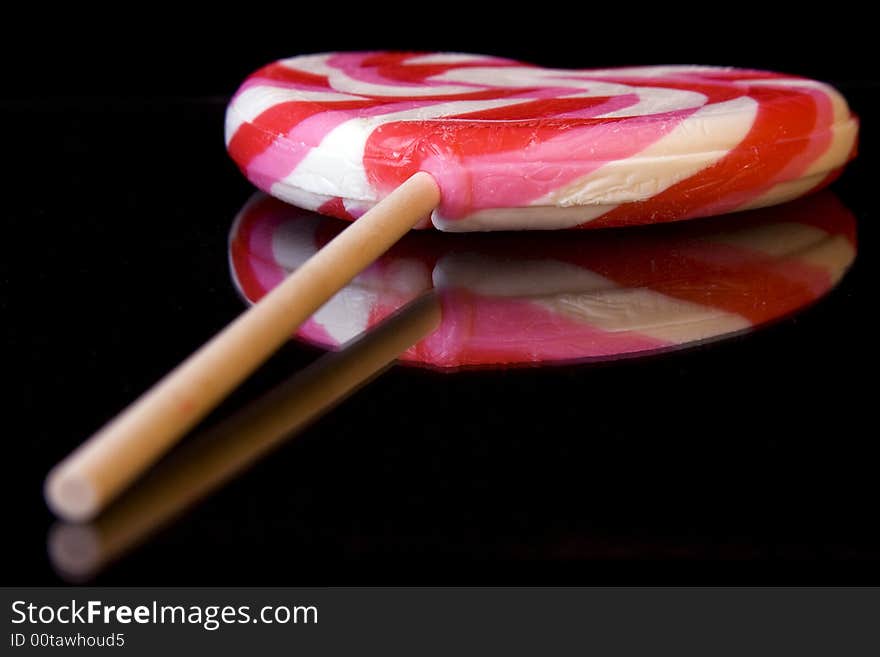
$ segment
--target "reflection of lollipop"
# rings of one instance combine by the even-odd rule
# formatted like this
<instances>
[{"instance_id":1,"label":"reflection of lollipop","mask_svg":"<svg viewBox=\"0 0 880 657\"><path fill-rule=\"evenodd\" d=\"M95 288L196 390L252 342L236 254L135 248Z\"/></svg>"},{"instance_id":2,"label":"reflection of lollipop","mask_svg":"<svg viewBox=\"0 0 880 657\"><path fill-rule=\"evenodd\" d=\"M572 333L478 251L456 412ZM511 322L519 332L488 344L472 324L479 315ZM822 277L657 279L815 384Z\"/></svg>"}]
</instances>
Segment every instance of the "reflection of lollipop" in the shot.
<instances>
[{"instance_id":1,"label":"reflection of lollipop","mask_svg":"<svg viewBox=\"0 0 880 657\"><path fill-rule=\"evenodd\" d=\"M443 318L440 328L401 356L402 360L442 367L605 358L678 347L741 331L774 320L812 302L831 288L854 259L854 219L830 192L777 208L758 210L723 219L643 230L598 233L579 239L557 234L512 234L456 237L412 232L338 294L298 330L298 337L333 348L360 334L415 297L434 287L443 291ZM340 222L300 210L259 194L240 212L230 235L230 260L237 286L249 301L255 302L345 227Z\"/></svg>"}]
</instances>

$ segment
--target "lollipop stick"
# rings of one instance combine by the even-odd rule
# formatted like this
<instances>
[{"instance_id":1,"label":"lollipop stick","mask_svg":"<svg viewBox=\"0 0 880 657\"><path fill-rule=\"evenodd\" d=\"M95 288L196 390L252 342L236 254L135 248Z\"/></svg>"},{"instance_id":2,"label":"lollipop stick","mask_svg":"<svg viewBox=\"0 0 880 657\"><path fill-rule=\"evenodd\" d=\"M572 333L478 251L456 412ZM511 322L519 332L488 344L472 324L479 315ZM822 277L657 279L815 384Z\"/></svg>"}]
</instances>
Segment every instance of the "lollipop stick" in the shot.
<instances>
[{"instance_id":1,"label":"lollipop stick","mask_svg":"<svg viewBox=\"0 0 880 657\"><path fill-rule=\"evenodd\" d=\"M48 505L58 515L68 520L80 521L92 518L210 411L287 340L295 329L336 293L396 242L439 203L441 193L430 174L420 172L414 175L340 234L255 305L243 314L171 372L52 470L45 483L45 494Z\"/></svg>"},{"instance_id":2,"label":"lollipop stick","mask_svg":"<svg viewBox=\"0 0 880 657\"><path fill-rule=\"evenodd\" d=\"M76 581L92 576L106 564L120 557L281 444L380 374L407 349L435 330L441 321L440 301L431 293L412 302L373 329L345 345L341 351L326 354L262 397L191 440L127 491L96 520L88 524L57 524L49 534L49 554L55 568L69 579Z\"/></svg>"}]
</instances>

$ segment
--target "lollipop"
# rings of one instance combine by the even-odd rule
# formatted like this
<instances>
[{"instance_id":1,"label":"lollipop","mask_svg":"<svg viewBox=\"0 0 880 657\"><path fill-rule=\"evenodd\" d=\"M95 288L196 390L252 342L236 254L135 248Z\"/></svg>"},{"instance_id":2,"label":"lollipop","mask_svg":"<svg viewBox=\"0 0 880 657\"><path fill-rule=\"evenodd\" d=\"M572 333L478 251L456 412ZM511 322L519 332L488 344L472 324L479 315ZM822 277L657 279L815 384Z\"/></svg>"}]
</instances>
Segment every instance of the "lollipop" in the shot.
<instances>
[{"instance_id":1,"label":"lollipop","mask_svg":"<svg viewBox=\"0 0 880 657\"><path fill-rule=\"evenodd\" d=\"M442 201L432 213L433 224L441 230L458 231L603 227L677 220L779 203L827 184L853 154L858 124L841 96L830 86L806 79L761 71L689 66L646 67L599 70L546 69L492 57L458 54L335 53L282 59L249 76L228 107L226 133L229 152L248 178L263 190L291 204L353 220L418 170L430 173L442 190Z\"/></svg>"},{"instance_id":2,"label":"lollipop","mask_svg":"<svg viewBox=\"0 0 880 657\"><path fill-rule=\"evenodd\" d=\"M453 237L431 233L410 233L342 290L297 330L297 337L333 350L372 329L390 315L430 289L440 292L442 319L438 328L398 357L404 362L440 368L601 360L676 349L748 330L792 313L826 294L855 259L855 218L830 191L812 198L723 218L639 231L608 231L575 241L557 233L534 236L521 233ZM344 228L344 224L258 194L242 209L230 233L230 261L236 285L248 302L255 303Z\"/></svg>"},{"instance_id":3,"label":"lollipop","mask_svg":"<svg viewBox=\"0 0 880 657\"><path fill-rule=\"evenodd\" d=\"M329 214L357 220L251 308L55 468L46 480L46 498L54 512L75 520L93 516L192 427L287 339L291 332L418 223L456 231L614 226L685 219L780 202L820 187L834 177L854 152L857 124L839 93L818 82L764 72L700 67L659 67L584 71L543 69L491 57L455 54L348 53L297 57L262 68L245 82L228 107L226 131L229 152L248 177L260 187L288 201Z\"/></svg>"}]
</instances>

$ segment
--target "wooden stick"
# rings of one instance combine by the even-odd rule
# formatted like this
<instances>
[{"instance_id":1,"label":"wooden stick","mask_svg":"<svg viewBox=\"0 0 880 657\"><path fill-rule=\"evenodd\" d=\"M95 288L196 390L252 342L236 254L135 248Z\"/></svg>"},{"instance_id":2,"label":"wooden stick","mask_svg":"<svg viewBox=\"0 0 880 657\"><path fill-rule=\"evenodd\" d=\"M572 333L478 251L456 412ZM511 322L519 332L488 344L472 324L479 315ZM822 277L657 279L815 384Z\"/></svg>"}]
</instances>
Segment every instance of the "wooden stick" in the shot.
<instances>
[{"instance_id":1,"label":"wooden stick","mask_svg":"<svg viewBox=\"0 0 880 657\"><path fill-rule=\"evenodd\" d=\"M52 528L48 540L49 557L59 574L71 581L86 581L108 564L120 558L195 504L284 442L384 371L404 351L437 328L442 316L437 296L431 293L412 302L377 327L345 346L341 351L323 356L303 370L219 424L193 438L123 495L91 524L59 523Z\"/></svg>"},{"instance_id":2,"label":"wooden stick","mask_svg":"<svg viewBox=\"0 0 880 657\"><path fill-rule=\"evenodd\" d=\"M287 340L296 328L430 212L440 201L439 189L430 174L420 172L411 177L393 192L347 228L262 299L160 381L53 469L47 477L44 489L48 505L58 516L71 521L83 521L92 518L210 411Z\"/></svg>"}]
</instances>

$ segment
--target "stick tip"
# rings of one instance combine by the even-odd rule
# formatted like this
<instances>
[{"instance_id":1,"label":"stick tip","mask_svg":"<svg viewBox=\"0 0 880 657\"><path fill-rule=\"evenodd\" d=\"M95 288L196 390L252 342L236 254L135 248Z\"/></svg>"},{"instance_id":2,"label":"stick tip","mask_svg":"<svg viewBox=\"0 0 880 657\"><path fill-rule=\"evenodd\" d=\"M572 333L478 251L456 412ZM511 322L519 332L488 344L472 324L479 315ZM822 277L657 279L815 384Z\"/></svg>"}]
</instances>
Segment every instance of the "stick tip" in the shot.
<instances>
[{"instance_id":1,"label":"stick tip","mask_svg":"<svg viewBox=\"0 0 880 657\"><path fill-rule=\"evenodd\" d=\"M48 474L44 486L44 495L47 505L54 514L69 522L84 522L90 520L97 514L99 507L98 497L94 487L85 477L64 468L59 467L54 469Z\"/></svg>"}]
</instances>

